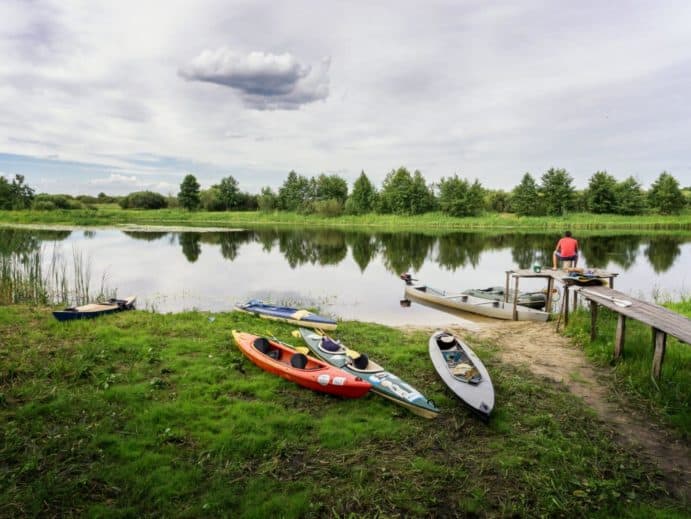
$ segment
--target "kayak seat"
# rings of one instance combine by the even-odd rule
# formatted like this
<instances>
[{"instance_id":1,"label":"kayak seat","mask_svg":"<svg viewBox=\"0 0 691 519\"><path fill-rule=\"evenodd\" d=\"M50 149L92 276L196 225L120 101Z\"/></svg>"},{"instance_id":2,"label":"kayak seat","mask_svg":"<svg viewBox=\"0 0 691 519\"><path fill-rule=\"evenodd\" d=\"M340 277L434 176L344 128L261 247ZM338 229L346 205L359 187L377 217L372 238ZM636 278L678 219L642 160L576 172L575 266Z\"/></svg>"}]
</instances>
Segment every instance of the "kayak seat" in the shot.
<instances>
[{"instance_id":1,"label":"kayak seat","mask_svg":"<svg viewBox=\"0 0 691 519\"><path fill-rule=\"evenodd\" d=\"M438 346L441 350L447 350L455 346L457 342L454 336L449 334L445 334L439 336L436 341Z\"/></svg>"},{"instance_id":2,"label":"kayak seat","mask_svg":"<svg viewBox=\"0 0 691 519\"><path fill-rule=\"evenodd\" d=\"M361 370L365 370L369 364L369 360L367 355L365 354L360 354L359 356L353 359L353 364L356 369Z\"/></svg>"},{"instance_id":3,"label":"kayak seat","mask_svg":"<svg viewBox=\"0 0 691 519\"><path fill-rule=\"evenodd\" d=\"M280 359L281 355L281 351L276 348L272 348L274 349L270 349L267 353L267 355L273 359L278 360Z\"/></svg>"},{"instance_id":4,"label":"kayak seat","mask_svg":"<svg viewBox=\"0 0 691 519\"><path fill-rule=\"evenodd\" d=\"M324 337L321 343L321 347L326 351L333 353L339 352L342 348L340 344L333 340L327 337Z\"/></svg>"},{"instance_id":5,"label":"kayak seat","mask_svg":"<svg viewBox=\"0 0 691 519\"><path fill-rule=\"evenodd\" d=\"M290 360L291 366L300 369L304 369L307 364L308 359L304 354L300 353L296 353L292 355Z\"/></svg>"},{"instance_id":6,"label":"kayak seat","mask_svg":"<svg viewBox=\"0 0 691 519\"><path fill-rule=\"evenodd\" d=\"M256 349L261 352L267 354L270 348L270 345L269 340L263 337L259 337L254 340L253 344Z\"/></svg>"}]
</instances>

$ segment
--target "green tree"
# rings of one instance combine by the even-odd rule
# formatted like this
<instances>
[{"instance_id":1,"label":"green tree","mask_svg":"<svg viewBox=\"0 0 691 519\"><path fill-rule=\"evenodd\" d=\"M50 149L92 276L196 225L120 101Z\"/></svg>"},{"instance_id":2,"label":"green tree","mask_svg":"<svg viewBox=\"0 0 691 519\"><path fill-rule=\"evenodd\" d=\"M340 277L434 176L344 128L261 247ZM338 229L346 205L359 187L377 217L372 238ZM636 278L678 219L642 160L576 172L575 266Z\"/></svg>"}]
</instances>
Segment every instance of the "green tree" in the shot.
<instances>
[{"instance_id":1,"label":"green tree","mask_svg":"<svg viewBox=\"0 0 691 519\"><path fill-rule=\"evenodd\" d=\"M513 190L511 198L511 206L513 211L520 216L534 216L542 214L541 205L539 198L539 188L535 180L530 173L525 173L521 181Z\"/></svg>"},{"instance_id":2,"label":"green tree","mask_svg":"<svg viewBox=\"0 0 691 519\"><path fill-rule=\"evenodd\" d=\"M643 213L647 205L647 201L640 184L631 176L621 182L617 183L615 188L616 194L616 204L615 213L625 215L637 215Z\"/></svg>"},{"instance_id":3,"label":"green tree","mask_svg":"<svg viewBox=\"0 0 691 519\"><path fill-rule=\"evenodd\" d=\"M597 171L590 179L586 194L586 206L588 211L598 214L613 213L616 211L617 202L616 197L616 179L604 171Z\"/></svg>"},{"instance_id":4,"label":"green tree","mask_svg":"<svg viewBox=\"0 0 691 519\"><path fill-rule=\"evenodd\" d=\"M679 187L678 181L670 174L666 172L662 172L658 178L652 185L648 195L648 199L650 206L662 214L678 214L683 208L685 204L685 199Z\"/></svg>"},{"instance_id":5,"label":"green tree","mask_svg":"<svg viewBox=\"0 0 691 519\"><path fill-rule=\"evenodd\" d=\"M165 208L167 205L165 197L159 193L148 191L137 192L131 193L119 200L119 205L124 209L156 209Z\"/></svg>"},{"instance_id":6,"label":"green tree","mask_svg":"<svg viewBox=\"0 0 691 519\"><path fill-rule=\"evenodd\" d=\"M318 200L335 200L344 205L348 195L348 189L347 182L342 178L337 175L330 175L322 174L316 179L315 194L315 198Z\"/></svg>"},{"instance_id":7,"label":"green tree","mask_svg":"<svg viewBox=\"0 0 691 519\"><path fill-rule=\"evenodd\" d=\"M397 170L392 170L385 178L378 201L378 212L406 215L420 214L432 208L434 199L431 191L427 186L421 173L416 170L413 176L406 168L402 167Z\"/></svg>"},{"instance_id":8,"label":"green tree","mask_svg":"<svg viewBox=\"0 0 691 519\"><path fill-rule=\"evenodd\" d=\"M542 195L545 209L548 215L564 215L572 206L572 199L574 195L574 189L572 185L573 179L564 169L559 169L551 168L541 177L541 186L539 191Z\"/></svg>"},{"instance_id":9,"label":"green tree","mask_svg":"<svg viewBox=\"0 0 691 519\"><path fill-rule=\"evenodd\" d=\"M272 211L278 208L278 197L269 186L262 188L260 195L257 198L257 204L260 211L267 212Z\"/></svg>"},{"instance_id":10,"label":"green tree","mask_svg":"<svg viewBox=\"0 0 691 519\"><path fill-rule=\"evenodd\" d=\"M34 198L34 190L24 183L25 176L17 174L14 179L10 182L0 175L0 209L26 209L30 207Z\"/></svg>"},{"instance_id":11,"label":"green tree","mask_svg":"<svg viewBox=\"0 0 691 519\"><path fill-rule=\"evenodd\" d=\"M493 190L491 191L485 190L485 194L486 198L485 205L488 210L499 213L509 212L511 207L511 195L502 190Z\"/></svg>"},{"instance_id":12,"label":"green tree","mask_svg":"<svg viewBox=\"0 0 691 519\"><path fill-rule=\"evenodd\" d=\"M233 176L229 176L222 179L220 183L216 186L218 190L219 198L224 210L236 210L240 205L240 193L237 180Z\"/></svg>"},{"instance_id":13,"label":"green tree","mask_svg":"<svg viewBox=\"0 0 691 519\"><path fill-rule=\"evenodd\" d=\"M206 190L202 190L200 193L200 204L203 209L207 211L226 211L226 204L222 199L220 190L216 185Z\"/></svg>"},{"instance_id":14,"label":"green tree","mask_svg":"<svg viewBox=\"0 0 691 519\"><path fill-rule=\"evenodd\" d=\"M439 200L441 211L452 216L460 217L465 216L474 216L480 214L484 205L484 190L477 178L472 185L465 179L461 179L456 175L453 177L441 179L439 187L440 191Z\"/></svg>"},{"instance_id":15,"label":"green tree","mask_svg":"<svg viewBox=\"0 0 691 519\"><path fill-rule=\"evenodd\" d=\"M279 208L288 211L296 211L304 208L312 201L314 193L314 183L303 176L298 174L294 171L290 171L287 178L279 189L278 194L278 204Z\"/></svg>"},{"instance_id":16,"label":"green tree","mask_svg":"<svg viewBox=\"0 0 691 519\"><path fill-rule=\"evenodd\" d=\"M351 214L365 214L373 211L375 206L377 193L374 187L363 170L354 184L352 193L346 203L346 211Z\"/></svg>"},{"instance_id":17,"label":"green tree","mask_svg":"<svg viewBox=\"0 0 691 519\"><path fill-rule=\"evenodd\" d=\"M191 211L198 208L200 204L200 186L194 175L187 174L180 186L180 191L177 196L178 199L182 207Z\"/></svg>"}]
</instances>

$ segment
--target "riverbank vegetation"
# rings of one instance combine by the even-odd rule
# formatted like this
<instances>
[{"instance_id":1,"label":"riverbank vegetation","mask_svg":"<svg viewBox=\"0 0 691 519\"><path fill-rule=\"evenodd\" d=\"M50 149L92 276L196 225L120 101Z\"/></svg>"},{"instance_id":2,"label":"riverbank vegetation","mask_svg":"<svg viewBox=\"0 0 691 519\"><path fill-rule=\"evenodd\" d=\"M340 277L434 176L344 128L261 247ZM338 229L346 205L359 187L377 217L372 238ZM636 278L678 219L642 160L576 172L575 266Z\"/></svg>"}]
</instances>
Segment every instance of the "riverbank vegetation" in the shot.
<instances>
[{"instance_id":1,"label":"riverbank vegetation","mask_svg":"<svg viewBox=\"0 0 691 519\"><path fill-rule=\"evenodd\" d=\"M577 310L570 319L566 334L572 337L582 346L591 360L601 366L611 366L613 391L626 393L630 403L645 410L647 414L655 414L674 427L686 441L691 438L691 403L689 399L689 388L691 388L691 349L688 344L682 343L672 337L668 337L665 359L662 368L661 380L656 382L651 377L653 352L650 327L631 319L626 322L626 337L623 358L613 361L615 331L617 323L617 313L601 307L598 316L596 341L590 342L590 311L583 309ZM691 318L691 298L686 297L678 301L665 303L665 306L678 313Z\"/></svg>"},{"instance_id":2,"label":"riverbank vegetation","mask_svg":"<svg viewBox=\"0 0 691 519\"><path fill-rule=\"evenodd\" d=\"M313 393L260 370L246 360L229 338L231 328L275 336L292 343L291 326L264 322L243 313L212 314L197 312L164 315L140 311L125 312L93 320L57 323L46 306L0 306L0 335L4 347L0 356L0 400L2 479L0 486L0 516L164 516L321 517L332 515L432 516L436 515L521 516L684 517L684 504L666 492L660 475L639 458L639 452L616 445L607 426L597 421L581 401L561 386L496 360L494 345L471 342L491 372L497 396L496 411L488 426L474 417L445 389L432 370L426 354L427 333L408 333L378 325L353 322L340 322L337 336L353 347L363 350L434 399L443 412L436 420L427 421L375 395L350 401Z\"/></svg>"},{"instance_id":3,"label":"riverbank vegetation","mask_svg":"<svg viewBox=\"0 0 691 519\"><path fill-rule=\"evenodd\" d=\"M266 185L258 195L242 192L236 179L230 175L203 191L194 174L187 174L180 185L179 194L167 196L147 191L132 193L123 197L110 197L102 192L96 197L85 195L77 197L44 193L34 196L34 191L24 183L24 177L19 175L11 182L0 176L0 209L73 210L116 202L124 209L155 209L180 207L186 210L286 212L330 218L344 215L363 215L370 214L408 216L439 212L448 217L462 218L510 213L520 217L563 217L575 212L599 215L676 215L688 210L691 188L681 188L676 178L663 171L647 191L632 177L619 181L604 171L598 171L590 178L587 188L579 191L573 186L573 179L565 169L550 168L538 181L529 173L525 173L520 182L510 191L485 189L477 178L473 181L457 176L441 178L438 183L428 183L420 171L409 172L404 166L389 172L378 191L363 171L354 183L350 194L346 180L339 176L323 174L310 178L291 171L277 191Z\"/></svg>"}]
</instances>

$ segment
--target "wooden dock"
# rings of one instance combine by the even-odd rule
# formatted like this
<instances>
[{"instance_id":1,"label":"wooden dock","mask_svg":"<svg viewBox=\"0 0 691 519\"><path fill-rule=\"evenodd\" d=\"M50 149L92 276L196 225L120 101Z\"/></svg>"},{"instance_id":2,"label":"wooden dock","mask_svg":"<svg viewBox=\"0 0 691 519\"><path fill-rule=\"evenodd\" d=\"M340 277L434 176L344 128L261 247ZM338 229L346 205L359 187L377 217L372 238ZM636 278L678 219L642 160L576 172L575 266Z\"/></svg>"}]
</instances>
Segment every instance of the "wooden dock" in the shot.
<instances>
[{"instance_id":1,"label":"wooden dock","mask_svg":"<svg viewBox=\"0 0 691 519\"><path fill-rule=\"evenodd\" d=\"M625 337L626 319L631 318L651 326L654 346L652 376L656 379L660 378L666 347L666 337L670 335L687 344L691 344L691 319L658 305L634 298L608 287L600 286L596 287L571 287L574 291L590 301L591 315L591 340L595 340L597 333L596 321L598 304L618 313L618 321L616 330L614 350L614 359L619 358L623 352Z\"/></svg>"},{"instance_id":2,"label":"wooden dock","mask_svg":"<svg viewBox=\"0 0 691 519\"><path fill-rule=\"evenodd\" d=\"M508 297L511 277L514 279L514 299L513 304L514 320L517 320L517 298L519 291L519 281L523 278L542 278L547 280L546 299L545 311L551 313L553 298L553 291L556 282L562 283L564 290L564 302L562 306L562 310L566 324L568 321L568 311L569 305L568 301L569 289L574 278L571 276L569 271L562 269L551 269L545 268L536 273L533 269L506 270L505 293L505 302L508 302ZM614 285L614 280L618 273L611 272L600 269L588 269L591 278L599 280L605 280L612 289Z\"/></svg>"}]
</instances>

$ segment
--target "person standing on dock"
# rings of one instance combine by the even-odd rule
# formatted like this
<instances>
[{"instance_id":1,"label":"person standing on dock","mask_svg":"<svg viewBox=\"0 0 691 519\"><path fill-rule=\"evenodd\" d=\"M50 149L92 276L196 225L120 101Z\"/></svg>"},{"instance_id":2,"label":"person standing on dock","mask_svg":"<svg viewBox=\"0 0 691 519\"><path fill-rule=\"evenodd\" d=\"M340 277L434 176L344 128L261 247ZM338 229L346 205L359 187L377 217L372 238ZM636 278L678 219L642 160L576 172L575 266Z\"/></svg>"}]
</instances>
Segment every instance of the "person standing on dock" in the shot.
<instances>
[{"instance_id":1,"label":"person standing on dock","mask_svg":"<svg viewBox=\"0 0 691 519\"><path fill-rule=\"evenodd\" d=\"M572 233L567 230L557 244L553 256L553 269L557 269L557 261L571 261L573 262L572 266L575 267L577 263L579 247L578 245L578 241L572 237Z\"/></svg>"}]
</instances>

